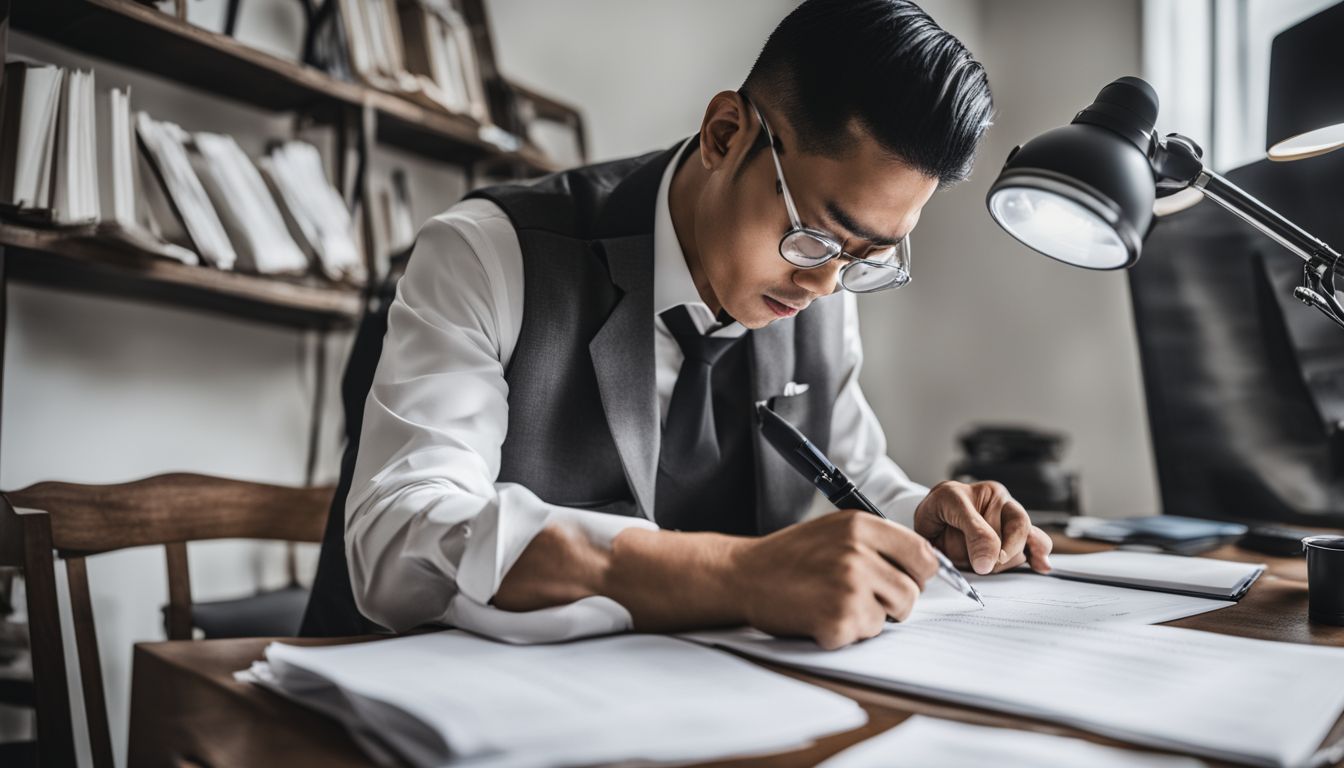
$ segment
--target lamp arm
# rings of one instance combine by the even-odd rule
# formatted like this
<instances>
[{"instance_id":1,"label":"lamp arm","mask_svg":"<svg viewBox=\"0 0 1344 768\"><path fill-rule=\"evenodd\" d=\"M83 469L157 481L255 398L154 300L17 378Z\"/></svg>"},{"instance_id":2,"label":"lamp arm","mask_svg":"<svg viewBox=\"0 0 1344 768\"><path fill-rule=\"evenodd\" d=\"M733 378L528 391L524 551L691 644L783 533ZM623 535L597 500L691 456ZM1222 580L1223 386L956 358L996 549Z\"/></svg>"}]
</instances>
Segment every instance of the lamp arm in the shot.
<instances>
[{"instance_id":1,"label":"lamp arm","mask_svg":"<svg viewBox=\"0 0 1344 768\"><path fill-rule=\"evenodd\" d=\"M1150 147L1150 158L1158 188L1171 190L1189 187L1196 189L1225 209L1265 234L1304 261L1304 285L1294 290L1294 296L1304 303L1317 309L1344 329L1344 307L1335 295L1335 273L1344 263L1344 257L1330 246L1312 235L1230 181L1205 166L1202 160L1202 150L1193 140L1179 134L1169 134L1163 139L1155 139Z\"/></svg>"},{"instance_id":2,"label":"lamp arm","mask_svg":"<svg viewBox=\"0 0 1344 768\"><path fill-rule=\"evenodd\" d=\"M1341 254L1324 242L1315 237L1217 173L1205 168L1193 181L1191 186L1202 191L1207 197L1265 234L1318 270L1338 268L1341 262Z\"/></svg>"},{"instance_id":3,"label":"lamp arm","mask_svg":"<svg viewBox=\"0 0 1344 768\"><path fill-rule=\"evenodd\" d=\"M1222 207L1265 234L1304 260L1310 268L1321 274L1341 266L1341 254L1233 183L1204 165L1200 147L1193 140L1179 134L1169 134L1162 139L1155 139L1150 149L1150 158L1159 188L1175 189L1188 186L1199 190Z\"/></svg>"}]
</instances>

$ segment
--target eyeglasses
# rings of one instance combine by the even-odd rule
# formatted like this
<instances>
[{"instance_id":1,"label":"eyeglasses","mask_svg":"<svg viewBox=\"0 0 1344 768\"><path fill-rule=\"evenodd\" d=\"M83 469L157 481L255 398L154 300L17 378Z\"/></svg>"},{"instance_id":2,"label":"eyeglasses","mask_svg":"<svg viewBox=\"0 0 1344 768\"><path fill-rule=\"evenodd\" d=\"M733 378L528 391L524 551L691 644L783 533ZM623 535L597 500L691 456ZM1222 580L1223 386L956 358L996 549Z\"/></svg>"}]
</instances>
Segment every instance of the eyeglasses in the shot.
<instances>
[{"instance_id":1,"label":"eyeglasses","mask_svg":"<svg viewBox=\"0 0 1344 768\"><path fill-rule=\"evenodd\" d=\"M803 226L784 177L773 134L763 116L755 105L751 105L765 132L773 160L780 189L787 209L791 227L780 240L779 253L787 262L804 269L817 268L838 257L843 257L849 261L839 271L839 282L844 289L856 293L868 293L899 288L910 282L910 236L906 236L894 245L874 246L867 249L859 256L846 253L841 242L835 237L819 229Z\"/></svg>"}]
</instances>

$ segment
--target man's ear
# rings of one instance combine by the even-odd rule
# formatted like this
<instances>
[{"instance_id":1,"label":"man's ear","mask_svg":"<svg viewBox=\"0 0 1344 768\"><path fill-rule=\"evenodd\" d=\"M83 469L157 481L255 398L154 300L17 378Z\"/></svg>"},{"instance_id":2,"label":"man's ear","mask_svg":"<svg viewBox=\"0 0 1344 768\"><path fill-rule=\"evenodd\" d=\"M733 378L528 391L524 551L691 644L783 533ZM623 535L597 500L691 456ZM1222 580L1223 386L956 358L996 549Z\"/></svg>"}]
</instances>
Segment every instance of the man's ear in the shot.
<instances>
[{"instance_id":1,"label":"man's ear","mask_svg":"<svg viewBox=\"0 0 1344 768\"><path fill-rule=\"evenodd\" d=\"M705 112L700 131L700 154L702 164L706 170L715 170L739 161L746 151L755 132L759 127L753 113L743 98L735 91L721 91L712 98Z\"/></svg>"}]
</instances>

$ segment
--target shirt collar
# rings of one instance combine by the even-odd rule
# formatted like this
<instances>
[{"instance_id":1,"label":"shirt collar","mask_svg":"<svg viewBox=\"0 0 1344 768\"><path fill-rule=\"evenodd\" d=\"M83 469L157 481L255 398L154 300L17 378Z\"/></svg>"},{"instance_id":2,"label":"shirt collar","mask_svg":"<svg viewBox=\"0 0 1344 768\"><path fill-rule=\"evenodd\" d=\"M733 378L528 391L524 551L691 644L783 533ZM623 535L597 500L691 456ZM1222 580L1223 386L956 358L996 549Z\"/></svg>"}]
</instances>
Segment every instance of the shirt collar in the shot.
<instances>
[{"instance_id":1,"label":"shirt collar","mask_svg":"<svg viewBox=\"0 0 1344 768\"><path fill-rule=\"evenodd\" d=\"M671 219L669 193L671 180L680 165L687 148L697 138L693 135L682 143L663 174L655 204L654 241L654 315L679 305L686 305L693 321L702 333L716 332L720 327L718 320L702 300L694 284ZM735 322L722 326L724 333L745 332L745 328Z\"/></svg>"}]
</instances>

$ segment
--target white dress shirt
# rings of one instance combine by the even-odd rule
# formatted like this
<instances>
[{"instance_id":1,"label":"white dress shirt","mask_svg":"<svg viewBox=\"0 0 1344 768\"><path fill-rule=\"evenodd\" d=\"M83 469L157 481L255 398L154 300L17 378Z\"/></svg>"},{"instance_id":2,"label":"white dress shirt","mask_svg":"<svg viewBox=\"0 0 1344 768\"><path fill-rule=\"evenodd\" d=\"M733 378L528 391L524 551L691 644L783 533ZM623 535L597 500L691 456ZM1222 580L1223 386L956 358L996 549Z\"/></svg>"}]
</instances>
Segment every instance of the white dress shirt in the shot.
<instances>
[{"instance_id":1,"label":"white dress shirt","mask_svg":"<svg viewBox=\"0 0 1344 768\"><path fill-rule=\"evenodd\" d=\"M430 220L421 230L388 316L388 331L364 413L362 436L346 508L346 547L355 602L366 617L396 632L427 624L451 625L512 642L545 642L629 630L630 612L610 598L595 596L557 607L522 613L496 609L489 603L507 572L536 534L549 524L573 524L604 549L627 527L657 528L650 520L547 504L523 485L497 482L508 421L508 385L503 374L516 345L524 309L524 273L519 239L506 214L489 200L466 200ZM829 455L890 517L908 524L928 489L912 482L886 454L885 434L857 384L862 357L855 297L844 295L845 379L833 408ZM671 221L667 190L678 164L674 160L663 175L656 201L654 240L654 313L685 303L701 332L735 336L746 332L738 323L720 324L696 291ZM656 390L663 420L682 361L681 350L660 318L655 317Z\"/></svg>"}]
</instances>

